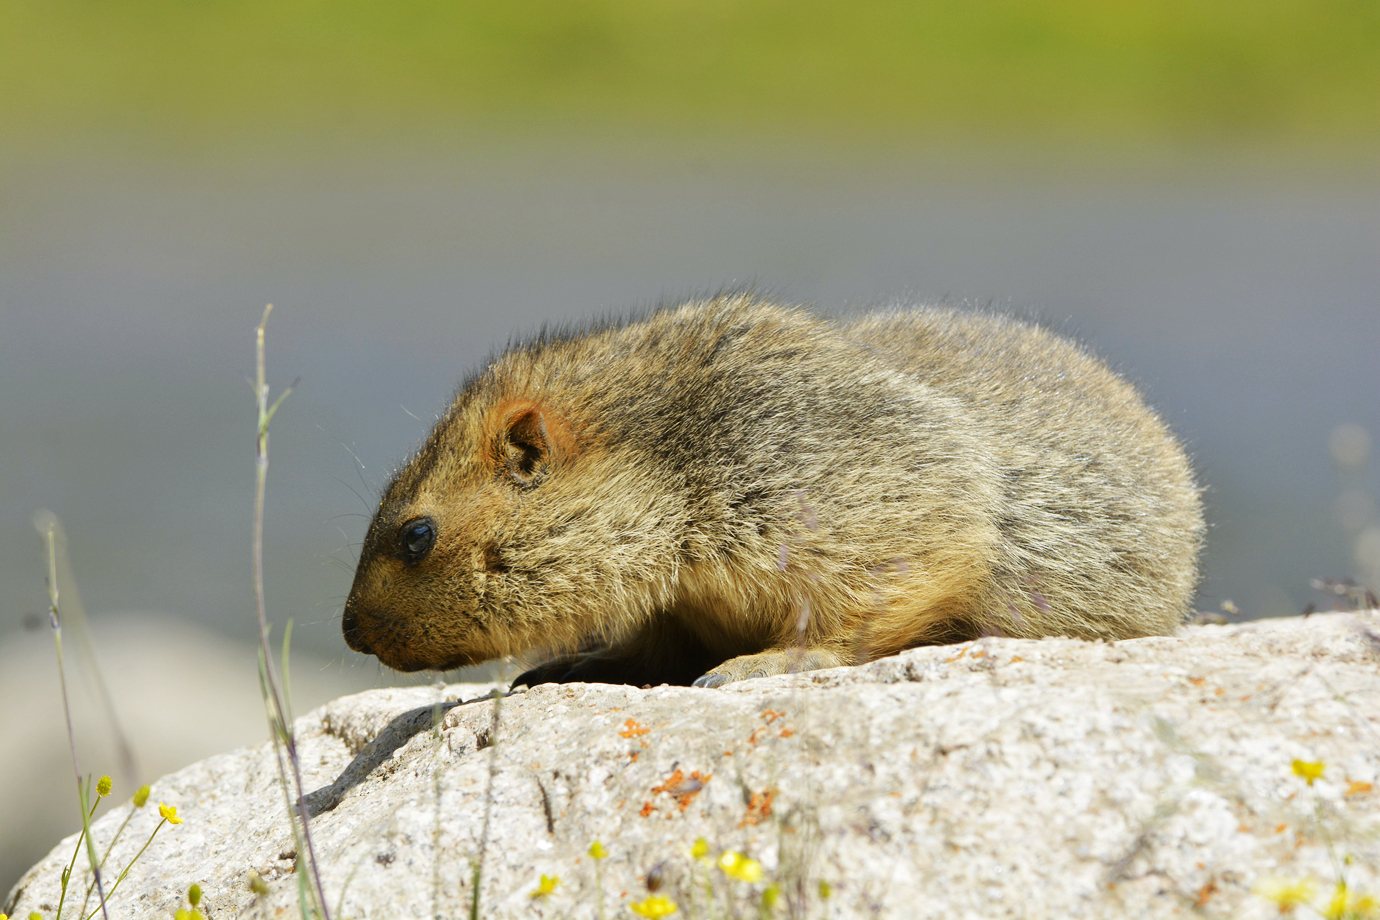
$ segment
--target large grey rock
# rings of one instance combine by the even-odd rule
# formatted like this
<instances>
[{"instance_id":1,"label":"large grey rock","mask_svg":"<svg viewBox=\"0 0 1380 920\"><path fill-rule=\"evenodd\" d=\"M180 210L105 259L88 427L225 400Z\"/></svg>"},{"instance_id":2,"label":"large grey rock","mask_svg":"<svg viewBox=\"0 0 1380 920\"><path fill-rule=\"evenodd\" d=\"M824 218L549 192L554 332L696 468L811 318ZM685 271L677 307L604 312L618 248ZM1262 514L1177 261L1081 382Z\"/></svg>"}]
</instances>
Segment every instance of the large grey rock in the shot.
<instances>
[{"instance_id":1,"label":"large grey rock","mask_svg":"<svg viewBox=\"0 0 1380 920\"><path fill-rule=\"evenodd\" d=\"M716 898L713 916L750 916L769 882L784 888L776 913L826 917L1269 917L1280 907L1262 894L1288 882L1311 882L1321 908L1343 873L1352 899L1380 893L1380 616L1373 612L1185 629L1181 636L1105 643L990 638L957 646L919 649L862 667L748 681L717 690L574 685L537 687L502 700L498 713L477 685L371 691L335 700L297 722L324 885L335 917L466 916L474 865L482 851L481 916L596 917L602 896L604 916L631 916L626 905L647 897L649 878L689 916L709 916L706 889ZM187 823L164 829L111 902L111 917L170 916L196 881L210 918L296 913L295 860L271 747L264 745L210 758L159 780L152 797L178 806ZM7 913L52 915L70 838L30 871L10 895ZM689 853L702 836L715 856L730 848L762 862L762 882L737 881ZM153 803L136 816L111 861L121 866L158 820ZM1325 774L1310 787L1291 767L1295 760L1325 763ZM121 807L95 824L103 842L125 814ZM543 873L561 879L552 894L531 897ZM437 733L430 729L434 704L449 702ZM609 853L598 865L586 852L597 838ZM249 891L251 872L268 882L266 896Z\"/></svg>"},{"instance_id":2,"label":"large grey rock","mask_svg":"<svg viewBox=\"0 0 1380 920\"><path fill-rule=\"evenodd\" d=\"M126 776L108 722L108 715L81 649L83 644L69 620L65 636L67 677L80 766L85 771L114 774L123 798L131 785L146 782L192 762L266 738L266 723L256 678L258 646L231 640L179 617L156 612L92 616L90 642L137 764L135 774ZM0 890L5 891L61 837L80 828L61 687L58 678L53 637L45 618L40 629L0 634L0 748L8 755L0 758ZM295 650L292 667L294 698L302 712L345 694L382 686L388 676L372 664L329 662Z\"/></svg>"}]
</instances>

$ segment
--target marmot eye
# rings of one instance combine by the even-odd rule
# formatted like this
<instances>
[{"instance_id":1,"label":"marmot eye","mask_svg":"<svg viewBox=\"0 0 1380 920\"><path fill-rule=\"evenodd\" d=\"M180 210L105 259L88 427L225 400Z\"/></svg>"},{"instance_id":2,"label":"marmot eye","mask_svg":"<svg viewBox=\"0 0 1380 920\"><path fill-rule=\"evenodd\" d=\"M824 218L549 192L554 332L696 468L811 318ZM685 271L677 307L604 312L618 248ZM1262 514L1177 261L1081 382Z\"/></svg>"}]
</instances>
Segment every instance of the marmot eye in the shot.
<instances>
[{"instance_id":1,"label":"marmot eye","mask_svg":"<svg viewBox=\"0 0 1380 920\"><path fill-rule=\"evenodd\" d=\"M411 565L416 563L426 556L435 543L436 529L434 522L430 518L422 517L407 522L400 527L397 535L399 556L406 564Z\"/></svg>"}]
</instances>

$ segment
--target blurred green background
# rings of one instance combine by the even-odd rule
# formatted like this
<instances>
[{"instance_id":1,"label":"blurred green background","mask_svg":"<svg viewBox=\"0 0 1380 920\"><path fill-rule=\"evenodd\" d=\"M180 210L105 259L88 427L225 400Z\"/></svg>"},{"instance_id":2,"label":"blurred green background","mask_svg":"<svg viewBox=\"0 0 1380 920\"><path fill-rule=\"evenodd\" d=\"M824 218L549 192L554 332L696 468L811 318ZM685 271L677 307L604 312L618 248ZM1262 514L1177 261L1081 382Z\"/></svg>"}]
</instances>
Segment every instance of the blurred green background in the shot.
<instances>
[{"instance_id":1,"label":"blurred green background","mask_svg":"<svg viewBox=\"0 0 1380 920\"><path fill-rule=\"evenodd\" d=\"M1244 138L1307 144L1370 144L1380 128L1380 6L1370 0L1192 0L1094 3L1075 0L1005 0L833 3L814 0L675 0L485 3L394 2L15 2L0 3L0 114L9 137L42 138L107 131L122 135L149 132L175 145L224 143L255 132L357 133L608 124L676 134L748 130L873 142L934 136L1135 144Z\"/></svg>"},{"instance_id":2,"label":"blurred green background","mask_svg":"<svg viewBox=\"0 0 1380 920\"><path fill-rule=\"evenodd\" d=\"M1380 469L1370 458L1380 423L1380 163L1380 4L1374 0L868 3L655 0L499 3L219 2L0 2L0 585L0 790L0 893L78 822L45 612L44 562L30 518L42 506L64 519L99 658L140 762L133 776L117 776L117 795L196 759L264 738L255 677L248 541L252 482L251 332L268 300L270 380L303 380L275 420L267 527L269 608L276 623L293 617L298 711L348 691L407 680L343 649L338 617L374 497L467 371L515 334L742 284L834 312L902 301L964 301L1035 316L1083 340L1139 385L1193 452L1211 524L1198 607L1279 616L1337 601L1309 586L1319 576L1380 578ZM79 659L74 662L82 768L110 772L118 764Z\"/></svg>"}]
</instances>

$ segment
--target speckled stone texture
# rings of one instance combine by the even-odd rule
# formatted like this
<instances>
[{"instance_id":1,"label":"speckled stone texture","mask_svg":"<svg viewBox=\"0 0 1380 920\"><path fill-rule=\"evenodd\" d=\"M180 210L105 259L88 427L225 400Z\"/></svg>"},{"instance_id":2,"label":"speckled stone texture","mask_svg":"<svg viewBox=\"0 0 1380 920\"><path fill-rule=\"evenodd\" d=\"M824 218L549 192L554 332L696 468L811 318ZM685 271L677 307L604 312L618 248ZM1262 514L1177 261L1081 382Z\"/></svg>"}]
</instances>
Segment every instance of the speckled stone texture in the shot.
<instances>
[{"instance_id":1,"label":"speckled stone texture","mask_svg":"<svg viewBox=\"0 0 1380 920\"><path fill-rule=\"evenodd\" d=\"M1352 899L1380 890L1380 618L1373 612L1184 629L1179 636L1107 643L989 638L956 646L919 649L865 666L747 681L717 690L552 684L517 693L495 705L482 686L372 691L336 700L297 721L324 888L337 919L466 916L481 850L483 917L599 917L632 917L627 905L657 890L689 917L753 916L768 885L781 886L774 915L805 917L1272 917L1280 906L1262 894L1294 882L1312 883L1312 902L1322 909L1343 873ZM296 916L295 858L271 747L264 745L209 758L158 781L152 798L176 805L187 823L164 829L112 899L111 917L171 917L192 881L201 884L208 918ZM54 913L60 872L76 842L69 838L23 878L3 909L12 916ZM159 819L153 803L135 816L110 861L121 867ZM727 849L761 862L761 882L734 880L712 864ZM1312 787L1291 768L1295 759L1326 766ZM102 846L124 816L126 805L96 822ZM560 877L550 895L532 896L543 874ZM596 838L609 854L597 864L586 852ZM268 882L266 896L249 891L251 872ZM698 861L690 848L702 836L712 852ZM432 731L436 703L449 704Z\"/></svg>"}]
</instances>

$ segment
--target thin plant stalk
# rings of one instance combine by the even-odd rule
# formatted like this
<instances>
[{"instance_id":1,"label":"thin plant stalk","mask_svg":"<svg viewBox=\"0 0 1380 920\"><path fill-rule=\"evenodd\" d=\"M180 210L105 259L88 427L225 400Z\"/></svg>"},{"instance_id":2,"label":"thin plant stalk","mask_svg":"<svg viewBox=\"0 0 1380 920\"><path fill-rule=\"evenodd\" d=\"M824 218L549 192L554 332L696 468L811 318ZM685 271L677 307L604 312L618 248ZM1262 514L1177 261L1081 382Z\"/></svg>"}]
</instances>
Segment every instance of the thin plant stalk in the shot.
<instances>
[{"instance_id":1,"label":"thin plant stalk","mask_svg":"<svg viewBox=\"0 0 1380 920\"><path fill-rule=\"evenodd\" d=\"M268 401L269 389L266 379L265 328L272 307L269 303L256 330L256 377L254 388L258 411L256 446L256 480L252 545L252 555L255 603L260 635L260 673L266 711L272 732L282 788L289 799L289 822L298 841L298 853L306 855L306 880L316 910L324 920L330 920L328 903L325 897L311 834L301 770L290 713L287 709L275 674L269 649L269 633L264 592L263 549L264 512L268 461L268 431L272 417L294 387L290 386L270 405ZM295 809L290 798L293 787L296 792ZM288 781L289 768L292 775L292 785Z\"/></svg>"},{"instance_id":2,"label":"thin plant stalk","mask_svg":"<svg viewBox=\"0 0 1380 920\"><path fill-rule=\"evenodd\" d=\"M1313 800L1314 808L1314 819L1319 833L1323 840L1339 886L1345 888L1345 863L1338 859L1333 841L1326 824L1322 800L1310 783L1309 791Z\"/></svg>"},{"instance_id":3,"label":"thin plant stalk","mask_svg":"<svg viewBox=\"0 0 1380 920\"><path fill-rule=\"evenodd\" d=\"M605 904L602 875L601 860L596 859L594 867L596 883L597 903L597 916L598 920L605 920Z\"/></svg>"},{"instance_id":4,"label":"thin plant stalk","mask_svg":"<svg viewBox=\"0 0 1380 920\"><path fill-rule=\"evenodd\" d=\"M90 816L87 810L88 791L83 783L78 761L62 652L62 634L59 601L59 588L57 580L56 524L50 521L46 533L49 567L48 589L50 602L49 610L50 624L54 635L62 696L72 763L79 796L83 830L78 846L84 838L100 901L101 914L108 919L106 900L100 874L99 863L90 831ZM69 878L64 878L58 912L59 918L70 875L69 866Z\"/></svg>"},{"instance_id":5,"label":"thin plant stalk","mask_svg":"<svg viewBox=\"0 0 1380 920\"><path fill-rule=\"evenodd\" d=\"M478 851L473 864L473 886L470 913L470 920L480 920L480 893L482 878L482 867L489 837L497 767L498 735L500 724L501 701L505 694L501 688L495 688L493 695L493 709L489 739L490 755L484 814Z\"/></svg>"},{"instance_id":6,"label":"thin plant stalk","mask_svg":"<svg viewBox=\"0 0 1380 920\"><path fill-rule=\"evenodd\" d=\"M49 510L41 509L34 514L33 522L46 544L49 527L54 528L55 558L53 568L53 583L58 586L62 598L61 619L63 630L63 654L84 665L80 675L87 683L90 691L103 710L100 722L109 733L118 755L121 778L133 786L138 773L131 744L123 729L95 650L80 594L66 547L60 519Z\"/></svg>"},{"instance_id":7,"label":"thin plant stalk","mask_svg":"<svg viewBox=\"0 0 1380 920\"><path fill-rule=\"evenodd\" d=\"M130 868L134 865L152 843L157 833L164 825L168 823L165 817L155 828L143 846L138 852L128 863L117 879L111 890L111 895L113 895L128 873ZM91 920L95 915L96 911L92 911L92 914L87 915L86 920ZM104 910L104 902L101 909Z\"/></svg>"},{"instance_id":8,"label":"thin plant stalk","mask_svg":"<svg viewBox=\"0 0 1380 920\"><path fill-rule=\"evenodd\" d=\"M99 864L99 868L103 869L105 864L118 841L129 824L136 810L132 807L126 814L116 832L109 842L104 853L101 857ZM94 886L94 881L87 884L82 910L83 914ZM91 811L94 813L94 804ZM114 888L111 893L113 896Z\"/></svg>"},{"instance_id":9,"label":"thin plant stalk","mask_svg":"<svg viewBox=\"0 0 1380 920\"><path fill-rule=\"evenodd\" d=\"M88 824L99 801L92 805L83 828L68 864L61 877L61 893L56 916L60 917L65 900L65 897L77 856L81 851L86 838ZM88 792L82 797L83 803L89 795L89 779L87 783Z\"/></svg>"},{"instance_id":10,"label":"thin plant stalk","mask_svg":"<svg viewBox=\"0 0 1380 920\"><path fill-rule=\"evenodd\" d=\"M441 727L443 697L439 697L432 712L433 770L433 789L435 800L435 815L433 831L432 912L434 920L441 920L442 916L440 909L441 881L442 800L443 796L440 749L442 740Z\"/></svg>"}]
</instances>

